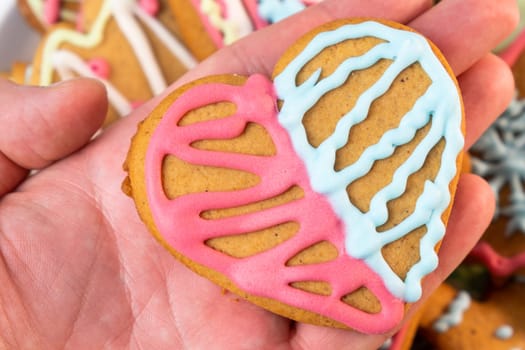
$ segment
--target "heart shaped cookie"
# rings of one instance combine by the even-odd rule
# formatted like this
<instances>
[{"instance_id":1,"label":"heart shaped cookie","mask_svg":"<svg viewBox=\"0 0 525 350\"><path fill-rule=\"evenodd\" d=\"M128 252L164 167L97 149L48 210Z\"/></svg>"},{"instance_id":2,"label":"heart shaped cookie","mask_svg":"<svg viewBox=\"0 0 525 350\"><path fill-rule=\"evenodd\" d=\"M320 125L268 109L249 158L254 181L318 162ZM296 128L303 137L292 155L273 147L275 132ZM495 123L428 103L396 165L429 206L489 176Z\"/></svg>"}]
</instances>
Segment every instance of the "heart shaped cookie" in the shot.
<instances>
[{"instance_id":1,"label":"heart shaped cookie","mask_svg":"<svg viewBox=\"0 0 525 350\"><path fill-rule=\"evenodd\" d=\"M456 81L437 49L423 37L406 27L390 22L360 19L333 22L317 28L296 42L277 63L272 81L263 75L209 77L186 85L169 95L140 126L133 139L125 166L129 174L122 188L134 198L141 217L155 236L172 254L199 274L265 308L298 321L337 327L348 327L367 333L387 332L397 325L403 317L405 303L416 301L421 295L421 279L437 266L436 248L444 234L460 167L463 138L463 111Z\"/></svg>"}]
</instances>

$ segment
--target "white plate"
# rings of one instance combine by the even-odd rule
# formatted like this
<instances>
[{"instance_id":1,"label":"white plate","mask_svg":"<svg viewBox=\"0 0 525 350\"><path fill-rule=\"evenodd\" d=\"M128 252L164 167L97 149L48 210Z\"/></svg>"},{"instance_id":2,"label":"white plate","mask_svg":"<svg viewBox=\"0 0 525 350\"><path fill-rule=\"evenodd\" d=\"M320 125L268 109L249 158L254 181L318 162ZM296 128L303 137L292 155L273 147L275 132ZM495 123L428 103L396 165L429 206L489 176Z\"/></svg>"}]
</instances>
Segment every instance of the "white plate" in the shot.
<instances>
[{"instance_id":1,"label":"white plate","mask_svg":"<svg viewBox=\"0 0 525 350\"><path fill-rule=\"evenodd\" d=\"M33 57L41 35L31 28L21 16L16 5L16 0L1 0L0 9L0 71L10 71L13 62L18 61L31 63Z\"/></svg>"}]
</instances>

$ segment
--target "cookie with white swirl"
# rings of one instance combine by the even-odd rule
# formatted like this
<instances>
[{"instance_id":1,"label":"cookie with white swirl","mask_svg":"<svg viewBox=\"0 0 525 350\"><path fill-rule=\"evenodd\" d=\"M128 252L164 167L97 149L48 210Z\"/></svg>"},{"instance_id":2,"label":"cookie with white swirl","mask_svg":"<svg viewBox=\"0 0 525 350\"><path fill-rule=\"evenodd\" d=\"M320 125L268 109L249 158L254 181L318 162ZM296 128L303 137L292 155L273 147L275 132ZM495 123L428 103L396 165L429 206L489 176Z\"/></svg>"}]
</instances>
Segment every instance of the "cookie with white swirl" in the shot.
<instances>
[{"instance_id":1,"label":"cookie with white swirl","mask_svg":"<svg viewBox=\"0 0 525 350\"><path fill-rule=\"evenodd\" d=\"M167 86L196 64L196 61L178 38L176 24L167 3L162 0L139 1L135 0L94 0L85 3L83 8L85 28L82 32L69 27L57 26L44 37L34 59L31 83L38 85L47 85L54 82L79 76L97 78L106 85L110 106L106 124L128 114L134 107L163 92Z\"/></svg>"}]
</instances>

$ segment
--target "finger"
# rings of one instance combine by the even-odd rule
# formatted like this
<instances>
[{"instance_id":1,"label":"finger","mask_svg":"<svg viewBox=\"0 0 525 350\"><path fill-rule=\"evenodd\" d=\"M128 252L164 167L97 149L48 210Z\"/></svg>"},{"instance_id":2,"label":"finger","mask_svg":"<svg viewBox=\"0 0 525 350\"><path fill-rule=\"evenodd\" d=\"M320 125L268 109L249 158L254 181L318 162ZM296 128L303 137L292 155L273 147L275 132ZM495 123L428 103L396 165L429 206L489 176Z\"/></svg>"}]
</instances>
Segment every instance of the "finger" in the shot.
<instances>
[{"instance_id":1,"label":"finger","mask_svg":"<svg viewBox=\"0 0 525 350\"><path fill-rule=\"evenodd\" d=\"M467 121L466 126L465 148L468 149L493 122L495 118L501 114L509 104L514 92L513 76L508 66L499 58L491 54L488 54L459 77L458 81L463 95L463 99Z\"/></svg>"},{"instance_id":2,"label":"finger","mask_svg":"<svg viewBox=\"0 0 525 350\"><path fill-rule=\"evenodd\" d=\"M0 196L8 192L14 188L20 181L28 175L29 171L19 166L4 155L0 151Z\"/></svg>"},{"instance_id":3,"label":"finger","mask_svg":"<svg viewBox=\"0 0 525 350\"><path fill-rule=\"evenodd\" d=\"M23 179L27 173L27 169L35 169L44 167L54 161L66 156L85 144L100 127L106 114L107 108L107 100L104 87L99 83L89 79L79 79L64 82L47 88L22 86L5 80L0 80L0 124L2 128L0 132L0 167L3 179L0 188L0 195L11 189Z\"/></svg>"},{"instance_id":4,"label":"finger","mask_svg":"<svg viewBox=\"0 0 525 350\"><path fill-rule=\"evenodd\" d=\"M261 73L271 75L274 65L283 52L302 35L319 25L333 20L352 17L374 17L388 19L399 22L407 22L432 6L432 1L426 0L406 0L402 2L393 1L387 2L377 0L364 2L359 0L327 0L305 10L298 14L255 33L218 52L200 65L198 69L193 70L182 79L180 83L187 82L210 74L242 74L247 75L255 73Z\"/></svg>"},{"instance_id":5,"label":"finger","mask_svg":"<svg viewBox=\"0 0 525 350\"><path fill-rule=\"evenodd\" d=\"M413 20L409 25L422 33L437 45L444 54L456 75L460 74L491 50L512 32L519 20L519 13L515 0L504 0L500 1L486 0L447 0L441 2L430 10Z\"/></svg>"},{"instance_id":6,"label":"finger","mask_svg":"<svg viewBox=\"0 0 525 350\"><path fill-rule=\"evenodd\" d=\"M425 302L432 293L452 272L464 259L478 241L490 223L492 219L495 207L494 194L487 182L476 175L470 174L465 174L461 176L456 195L454 205L447 228L447 232L443 240L439 253L440 260L438 268L431 274L425 278L423 286L423 296L414 307L410 309L407 314L408 318L419 306Z\"/></svg>"}]
</instances>

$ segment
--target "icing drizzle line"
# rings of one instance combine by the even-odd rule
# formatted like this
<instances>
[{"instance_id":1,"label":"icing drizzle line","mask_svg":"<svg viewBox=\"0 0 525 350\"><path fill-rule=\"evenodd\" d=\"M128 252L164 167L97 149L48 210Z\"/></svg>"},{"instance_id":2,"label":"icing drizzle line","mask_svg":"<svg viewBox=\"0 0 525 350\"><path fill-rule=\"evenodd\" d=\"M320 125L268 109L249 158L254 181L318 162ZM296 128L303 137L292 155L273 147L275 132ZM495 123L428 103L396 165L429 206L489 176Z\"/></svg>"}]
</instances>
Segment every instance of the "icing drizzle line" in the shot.
<instances>
[{"instance_id":1,"label":"icing drizzle line","mask_svg":"<svg viewBox=\"0 0 525 350\"><path fill-rule=\"evenodd\" d=\"M311 188L303 163L295 154L286 131L278 124L275 98L272 83L262 75L254 75L242 86L219 84L203 84L188 90L172 104L156 128L150 140L145 162L147 196L156 226L168 244L184 255L229 277L237 286L253 295L271 297L296 307L312 311L343 323L354 329L369 333L385 332L398 324L404 311L403 302L389 293L379 276L360 260L345 254L344 235L340 220L334 213L326 199ZM254 187L234 192L206 192L189 194L170 200L164 192L161 173L163 160L169 153L189 163L242 170L259 175L261 182ZM290 221L300 222L300 229L293 237L273 248L245 258L234 258L214 250L204 243L211 238L256 231ZM276 156L268 157L200 150L189 146L195 141L205 139L228 139L241 135L248 122L254 122L264 127L275 143ZM209 209L235 207L274 197L284 192L295 184L304 190L304 198L259 212L214 220L205 220L198 214ZM221 101L232 101L237 107L236 113L229 117L180 127L176 124L190 110ZM338 250L338 257L331 261L312 265L286 266L286 262L300 251L322 241L330 241ZM380 313L370 314L345 304L340 298L361 287L367 287L381 302ZM317 295L294 288L289 284L297 281L326 281L332 286L332 294L328 296Z\"/></svg>"},{"instance_id":2,"label":"icing drizzle line","mask_svg":"<svg viewBox=\"0 0 525 350\"><path fill-rule=\"evenodd\" d=\"M392 28L376 22L369 21L356 24L349 24L317 35L287 66L274 80L278 96L283 102L278 121L288 130L295 150L306 165L313 190L326 196L333 209L345 224L346 252L351 256L365 261L372 270L379 274L392 294L409 302L419 300L421 293L420 280L437 267L438 260L434 248L444 235L445 227L441 218L450 201L449 185L456 173L456 159L463 146L463 136L461 131L462 109L455 84L433 52L425 38L416 33ZM431 85L402 119L399 126L385 133L378 143L366 149L356 162L338 172L334 170L336 151L347 143L350 129L365 119L372 102L386 92L399 73L417 61L433 81ZM341 118L334 133L315 149L309 144L302 121L303 116L324 94L342 85L352 71L370 67L383 57L393 61L381 78L359 97L354 108ZM431 118L432 123L428 133L405 162L395 171L392 182L380 191L372 198L369 212L363 213L349 201L346 189L348 185L368 173L375 161L389 157L397 146L410 142L418 129L429 123ZM429 152L443 138L446 142L442 155L440 169L434 181L426 181L423 192L417 201L414 212L401 223L390 229L379 233L376 229L388 220L387 203L405 193L407 178L422 167ZM320 69L302 84L296 87L296 77L303 66L327 47L350 39L369 36L387 40L361 56L348 58L329 76L320 80ZM404 281L393 271L382 256L381 248L423 225L428 229L420 242L420 259L408 272Z\"/></svg>"},{"instance_id":3,"label":"icing drizzle line","mask_svg":"<svg viewBox=\"0 0 525 350\"><path fill-rule=\"evenodd\" d=\"M192 5L197 11L206 30L217 47L220 48L228 45L249 34L255 29L259 29L264 27L271 23L280 21L302 10L308 6L323 0L192 0Z\"/></svg>"},{"instance_id":4,"label":"icing drizzle line","mask_svg":"<svg viewBox=\"0 0 525 350\"><path fill-rule=\"evenodd\" d=\"M253 31L253 26L244 8L241 0L192 0L192 4L199 12L202 21L207 31L214 43L219 48L234 42Z\"/></svg>"}]
</instances>

